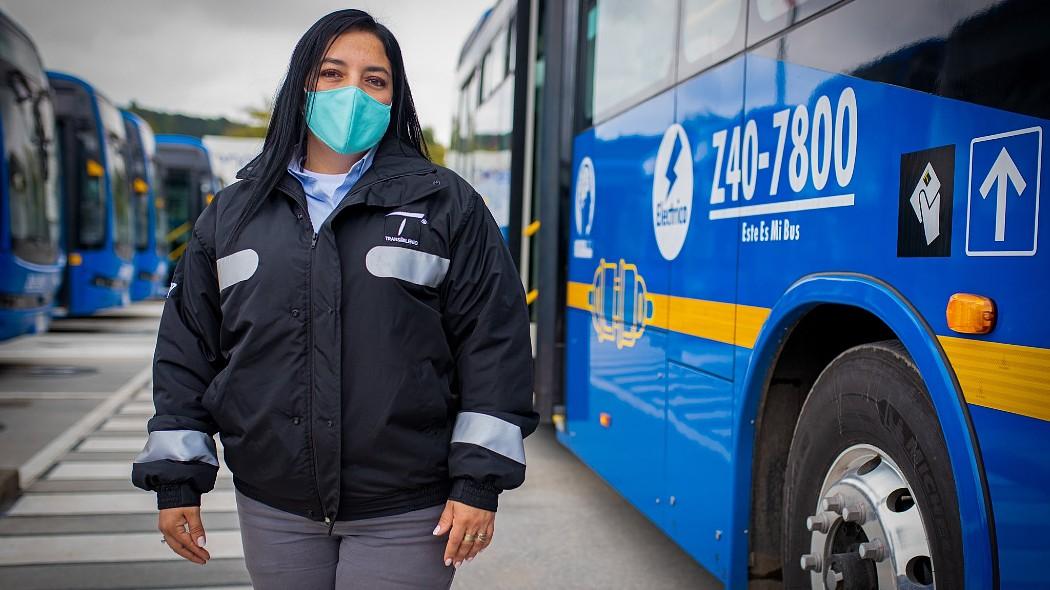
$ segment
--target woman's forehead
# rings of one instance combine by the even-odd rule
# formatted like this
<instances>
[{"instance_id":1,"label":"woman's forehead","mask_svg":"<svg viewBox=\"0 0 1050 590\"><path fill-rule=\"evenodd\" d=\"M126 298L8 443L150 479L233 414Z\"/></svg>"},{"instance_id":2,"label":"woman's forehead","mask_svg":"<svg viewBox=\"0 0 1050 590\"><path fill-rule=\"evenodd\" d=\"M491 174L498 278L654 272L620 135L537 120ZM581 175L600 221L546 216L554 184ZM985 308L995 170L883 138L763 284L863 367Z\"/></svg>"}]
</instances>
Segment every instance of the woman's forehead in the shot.
<instances>
[{"instance_id":1,"label":"woman's forehead","mask_svg":"<svg viewBox=\"0 0 1050 590\"><path fill-rule=\"evenodd\" d=\"M389 68L390 64L383 44L375 34L367 31L349 31L337 36L325 54L324 60L330 62L342 62L347 65L382 65Z\"/></svg>"}]
</instances>

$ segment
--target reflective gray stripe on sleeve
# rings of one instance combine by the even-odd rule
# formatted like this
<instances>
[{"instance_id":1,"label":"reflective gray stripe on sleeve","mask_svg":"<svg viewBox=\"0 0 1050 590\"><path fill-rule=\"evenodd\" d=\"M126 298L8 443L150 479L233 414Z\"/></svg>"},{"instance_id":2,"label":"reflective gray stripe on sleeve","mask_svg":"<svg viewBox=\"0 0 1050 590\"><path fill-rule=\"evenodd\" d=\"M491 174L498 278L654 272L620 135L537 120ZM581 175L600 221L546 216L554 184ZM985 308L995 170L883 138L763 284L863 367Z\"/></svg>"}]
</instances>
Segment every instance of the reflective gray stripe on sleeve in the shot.
<instances>
[{"instance_id":1,"label":"reflective gray stripe on sleeve","mask_svg":"<svg viewBox=\"0 0 1050 590\"><path fill-rule=\"evenodd\" d=\"M257 270L259 259L257 252L252 249L245 249L220 258L216 262L216 268L220 291L232 285L250 278Z\"/></svg>"},{"instance_id":2,"label":"reflective gray stripe on sleeve","mask_svg":"<svg viewBox=\"0 0 1050 590\"><path fill-rule=\"evenodd\" d=\"M474 412L462 412L458 414L451 441L453 443L468 443L480 446L525 465L525 456L523 440L520 428L514 424L490 415Z\"/></svg>"},{"instance_id":3,"label":"reflective gray stripe on sleeve","mask_svg":"<svg viewBox=\"0 0 1050 590\"><path fill-rule=\"evenodd\" d=\"M169 430L151 432L144 448L134 460L135 463L144 463L163 460L170 460L187 462L198 461L210 464L218 467L218 462L215 443L212 437L203 432L192 430Z\"/></svg>"},{"instance_id":4,"label":"reflective gray stripe on sleeve","mask_svg":"<svg viewBox=\"0 0 1050 590\"><path fill-rule=\"evenodd\" d=\"M375 246L369 250L366 256L366 268L372 275L382 278L396 278L424 286L435 287L441 283L448 269L450 260L433 254L412 249L392 246Z\"/></svg>"}]
</instances>

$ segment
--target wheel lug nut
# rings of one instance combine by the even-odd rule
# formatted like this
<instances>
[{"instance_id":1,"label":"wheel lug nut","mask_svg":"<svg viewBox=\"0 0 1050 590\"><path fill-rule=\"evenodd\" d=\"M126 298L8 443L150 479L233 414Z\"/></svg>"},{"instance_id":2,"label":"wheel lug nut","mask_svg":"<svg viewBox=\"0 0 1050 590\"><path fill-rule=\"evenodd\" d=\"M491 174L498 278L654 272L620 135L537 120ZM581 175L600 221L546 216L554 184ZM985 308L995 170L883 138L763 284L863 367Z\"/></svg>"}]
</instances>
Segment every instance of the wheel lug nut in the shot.
<instances>
[{"instance_id":1,"label":"wheel lug nut","mask_svg":"<svg viewBox=\"0 0 1050 590\"><path fill-rule=\"evenodd\" d=\"M846 522L850 522L858 524L864 524L866 521L866 515L864 507L861 505L851 505L842 509L842 517Z\"/></svg>"},{"instance_id":2,"label":"wheel lug nut","mask_svg":"<svg viewBox=\"0 0 1050 590\"><path fill-rule=\"evenodd\" d=\"M860 559L871 560L875 562L882 562L885 558L885 548L882 542L878 539L875 539L866 543L861 543L858 548Z\"/></svg>"},{"instance_id":3,"label":"wheel lug nut","mask_svg":"<svg viewBox=\"0 0 1050 590\"><path fill-rule=\"evenodd\" d=\"M822 510L838 513L844 508L844 497L840 494L834 494L821 499L821 506Z\"/></svg>"},{"instance_id":4,"label":"wheel lug nut","mask_svg":"<svg viewBox=\"0 0 1050 590\"><path fill-rule=\"evenodd\" d=\"M807 517L806 524L807 529L811 532L827 533L830 529L837 515L832 512L821 512L813 516Z\"/></svg>"},{"instance_id":5,"label":"wheel lug nut","mask_svg":"<svg viewBox=\"0 0 1050 590\"><path fill-rule=\"evenodd\" d=\"M844 578L843 574L833 569L829 569L825 576L825 587L830 590L841 590Z\"/></svg>"},{"instance_id":6,"label":"wheel lug nut","mask_svg":"<svg viewBox=\"0 0 1050 590\"><path fill-rule=\"evenodd\" d=\"M822 570L821 560L820 556L813 554L803 554L800 561L801 568L805 571L812 571L816 572Z\"/></svg>"}]
</instances>

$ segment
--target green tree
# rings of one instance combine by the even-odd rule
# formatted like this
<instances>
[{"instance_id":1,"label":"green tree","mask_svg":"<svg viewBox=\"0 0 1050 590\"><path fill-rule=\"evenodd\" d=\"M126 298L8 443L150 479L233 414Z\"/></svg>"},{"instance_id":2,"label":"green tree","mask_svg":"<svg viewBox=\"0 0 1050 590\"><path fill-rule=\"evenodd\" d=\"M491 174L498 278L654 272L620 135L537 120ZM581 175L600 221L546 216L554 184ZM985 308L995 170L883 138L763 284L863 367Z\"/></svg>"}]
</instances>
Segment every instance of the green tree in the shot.
<instances>
[{"instance_id":1,"label":"green tree","mask_svg":"<svg viewBox=\"0 0 1050 590\"><path fill-rule=\"evenodd\" d=\"M422 130L424 139L433 162L444 167L445 163L446 147L438 142L434 137L434 130L430 127L424 127Z\"/></svg>"}]
</instances>

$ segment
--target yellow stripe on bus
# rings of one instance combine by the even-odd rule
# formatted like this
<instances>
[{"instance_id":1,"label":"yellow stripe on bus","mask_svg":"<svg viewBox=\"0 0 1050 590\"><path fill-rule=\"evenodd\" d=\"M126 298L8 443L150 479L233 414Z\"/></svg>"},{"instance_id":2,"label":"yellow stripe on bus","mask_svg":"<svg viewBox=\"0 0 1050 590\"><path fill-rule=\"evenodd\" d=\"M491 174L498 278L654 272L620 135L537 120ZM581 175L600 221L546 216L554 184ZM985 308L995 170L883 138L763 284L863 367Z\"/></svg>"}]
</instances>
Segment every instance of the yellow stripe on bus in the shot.
<instances>
[{"instance_id":1,"label":"yellow stripe on bus","mask_svg":"<svg viewBox=\"0 0 1050 590\"><path fill-rule=\"evenodd\" d=\"M1050 349L1023 346L947 336L937 336L956 375L968 403L1043 420L1050 421ZM766 308L650 293L655 313L648 324L658 328L752 349L771 310ZM567 306L590 312L591 284L567 282Z\"/></svg>"},{"instance_id":2,"label":"yellow stripe on bus","mask_svg":"<svg viewBox=\"0 0 1050 590\"><path fill-rule=\"evenodd\" d=\"M568 306L586 311L591 311L589 299L593 287L589 284L569 281L567 284L567 293L566 297Z\"/></svg>"},{"instance_id":3,"label":"yellow stripe on bus","mask_svg":"<svg viewBox=\"0 0 1050 590\"><path fill-rule=\"evenodd\" d=\"M940 342L953 368L968 403L1044 420L1050 420L1050 350L1046 349L939 335Z\"/></svg>"},{"instance_id":4,"label":"yellow stripe on bus","mask_svg":"<svg viewBox=\"0 0 1050 590\"><path fill-rule=\"evenodd\" d=\"M654 305L653 316L648 324L658 328L729 344L752 348L765 321L771 311L766 308L660 294L649 293ZM591 312L590 300L592 285L570 281L567 285L567 306Z\"/></svg>"}]
</instances>

